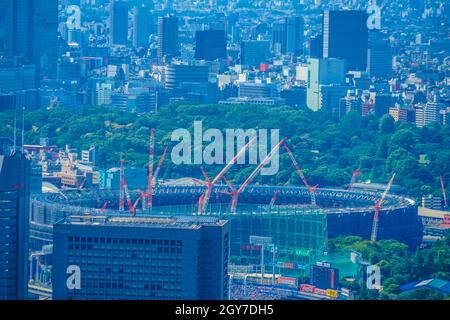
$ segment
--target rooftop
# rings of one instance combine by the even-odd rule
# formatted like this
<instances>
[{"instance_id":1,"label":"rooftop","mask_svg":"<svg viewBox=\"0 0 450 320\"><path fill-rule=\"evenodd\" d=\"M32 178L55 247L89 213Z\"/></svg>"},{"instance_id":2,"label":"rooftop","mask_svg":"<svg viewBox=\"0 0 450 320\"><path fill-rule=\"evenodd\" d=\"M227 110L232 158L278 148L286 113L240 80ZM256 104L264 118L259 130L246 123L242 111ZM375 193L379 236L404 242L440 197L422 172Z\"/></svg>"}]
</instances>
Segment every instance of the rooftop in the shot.
<instances>
[{"instance_id":1,"label":"rooftop","mask_svg":"<svg viewBox=\"0 0 450 320\"><path fill-rule=\"evenodd\" d=\"M145 216L128 217L97 215L74 215L66 217L57 224L76 225L107 226L141 227L152 228L164 228L187 229L198 229L203 226L222 226L226 224L227 220L222 220L216 217L204 216L149 216L151 215Z\"/></svg>"}]
</instances>

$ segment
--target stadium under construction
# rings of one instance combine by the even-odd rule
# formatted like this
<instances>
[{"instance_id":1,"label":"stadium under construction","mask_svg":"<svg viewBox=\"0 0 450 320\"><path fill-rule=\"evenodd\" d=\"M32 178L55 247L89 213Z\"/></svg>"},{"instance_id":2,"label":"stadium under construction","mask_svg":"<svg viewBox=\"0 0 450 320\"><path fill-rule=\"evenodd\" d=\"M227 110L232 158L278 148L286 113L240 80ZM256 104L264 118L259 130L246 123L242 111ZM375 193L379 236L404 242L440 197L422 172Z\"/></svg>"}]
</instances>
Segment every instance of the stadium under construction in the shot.
<instances>
[{"instance_id":1,"label":"stadium under construction","mask_svg":"<svg viewBox=\"0 0 450 320\"><path fill-rule=\"evenodd\" d=\"M327 239L343 235L353 235L370 239L375 209L374 199L381 197L378 193L361 191L336 189L320 189L315 192L316 205L311 205L311 195L308 189L301 187L249 186L240 196L240 201L234 212L230 211L230 195L226 194L229 187L224 184L213 187L210 201L205 211L200 215L214 215L231 221L231 258L240 259L251 258L254 247L250 242L250 236L271 237L279 252L285 252L285 260L308 264L321 259L321 255L326 252ZM119 192L107 190L90 191L86 190L44 194L32 200L31 217L30 223L32 246L37 249L52 242L52 225L69 215L85 216L96 215L131 215L128 211L120 210ZM417 207L414 201L404 197L395 195L387 195L380 211L378 239L395 239L406 244L412 249L420 244L422 236L422 225L418 217ZM205 191L204 186L159 186L154 188L153 206L146 210L136 209L135 215L199 215L197 201ZM130 198L137 200L140 196L140 192L130 192ZM276 204L271 203L275 191L277 195Z\"/></svg>"},{"instance_id":2,"label":"stadium under construction","mask_svg":"<svg viewBox=\"0 0 450 320\"><path fill-rule=\"evenodd\" d=\"M163 153L154 172L154 129L151 133L147 191L129 190L125 176L124 160L121 160L119 190L106 189L62 191L40 195L32 199L30 229L31 247L38 250L43 246L52 243L53 224L69 216L76 216L88 221L94 216L143 216L156 215L169 217L193 215L218 217L231 221L229 266L231 274L243 274L237 270L231 270L235 267L260 267L259 272L264 279L266 266L272 266L272 281L276 280L275 273L295 277L307 275L311 265L327 259L329 238L352 235L375 241L381 239L395 239L408 245L410 249L416 248L422 241L422 225L418 215L417 204L412 200L401 196L388 194L394 179L394 174L383 192L351 189L359 172L355 170L348 190L310 186L284 139L279 142L240 186L231 185L224 176L237 160L245 154L246 150L257 138L251 139L221 171L211 180L200 166L205 181L194 179L183 179L185 183L158 183L157 177L167 151ZM252 181L283 145L305 187L251 185ZM257 273L254 268L249 273Z\"/></svg>"}]
</instances>

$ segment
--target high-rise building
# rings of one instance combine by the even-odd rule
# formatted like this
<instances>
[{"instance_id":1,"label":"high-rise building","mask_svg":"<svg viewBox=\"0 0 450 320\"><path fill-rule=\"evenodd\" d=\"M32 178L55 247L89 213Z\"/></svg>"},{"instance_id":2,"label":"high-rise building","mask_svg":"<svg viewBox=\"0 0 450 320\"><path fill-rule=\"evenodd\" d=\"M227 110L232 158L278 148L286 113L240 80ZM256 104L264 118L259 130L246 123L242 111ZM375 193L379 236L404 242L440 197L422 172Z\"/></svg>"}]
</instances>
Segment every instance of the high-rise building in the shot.
<instances>
[{"instance_id":1,"label":"high-rise building","mask_svg":"<svg viewBox=\"0 0 450 320\"><path fill-rule=\"evenodd\" d=\"M307 92L307 107L316 112L320 107L320 86L334 84L341 85L345 84L345 79L346 61L342 59L332 58L326 59L310 58L308 61L308 69Z\"/></svg>"},{"instance_id":2,"label":"high-rise building","mask_svg":"<svg viewBox=\"0 0 450 320\"><path fill-rule=\"evenodd\" d=\"M304 36L304 21L302 17L286 17L285 20L286 44L286 54L292 54L296 56L303 54Z\"/></svg>"},{"instance_id":3,"label":"high-rise building","mask_svg":"<svg viewBox=\"0 0 450 320\"><path fill-rule=\"evenodd\" d=\"M6 56L14 56L23 57L36 66L36 78L40 78L44 76L54 77L56 75L57 53L58 6L58 0L39 1L37 0L0 0L0 9L2 13L0 20L0 52L5 52Z\"/></svg>"},{"instance_id":4,"label":"high-rise building","mask_svg":"<svg viewBox=\"0 0 450 320\"><path fill-rule=\"evenodd\" d=\"M144 6L134 8L133 27L133 45L135 48L146 47L148 46L149 37L152 31L152 21L149 9Z\"/></svg>"},{"instance_id":5,"label":"high-rise building","mask_svg":"<svg viewBox=\"0 0 450 320\"><path fill-rule=\"evenodd\" d=\"M285 54L300 55L303 53L304 31L304 21L302 17L286 17L283 22L273 24L272 33L272 45L273 49L276 53Z\"/></svg>"},{"instance_id":6,"label":"high-rise building","mask_svg":"<svg viewBox=\"0 0 450 320\"><path fill-rule=\"evenodd\" d=\"M323 56L323 35L319 34L321 35L318 35L311 37L310 42L310 57L315 58L322 58Z\"/></svg>"},{"instance_id":7,"label":"high-rise building","mask_svg":"<svg viewBox=\"0 0 450 320\"><path fill-rule=\"evenodd\" d=\"M228 286L229 222L213 217L174 217L162 216L124 217L78 216L67 218L54 226L53 277L53 299L59 300L98 299L144 299L195 300L199 299L218 300L227 298Z\"/></svg>"},{"instance_id":8,"label":"high-rise building","mask_svg":"<svg viewBox=\"0 0 450 320\"><path fill-rule=\"evenodd\" d=\"M179 24L178 17L172 16L167 16L165 17L158 17L158 45L157 54L159 58L161 58L167 55L172 57L180 55L179 48L179 37L178 32Z\"/></svg>"},{"instance_id":9,"label":"high-rise building","mask_svg":"<svg viewBox=\"0 0 450 320\"><path fill-rule=\"evenodd\" d=\"M12 143L6 139L0 139L0 300L21 300L27 298L28 275L28 228L30 184L30 161L20 152L15 152L12 147Z\"/></svg>"},{"instance_id":10,"label":"high-rise building","mask_svg":"<svg viewBox=\"0 0 450 320\"><path fill-rule=\"evenodd\" d=\"M384 38L382 34L377 30L375 31L370 31L369 34L368 57L367 60L367 71L370 77L383 78L391 79L390 78L392 75L392 58L390 45L389 40Z\"/></svg>"},{"instance_id":11,"label":"high-rise building","mask_svg":"<svg viewBox=\"0 0 450 320\"><path fill-rule=\"evenodd\" d=\"M286 45L285 28L285 24L280 22L276 23L274 23L272 27L272 49L275 53L280 54L285 54L286 52Z\"/></svg>"},{"instance_id":12,"label":"high-rise building","mask_svg":"<svg viewBox=\"0 0 450 320\"><path fill-rule=\"evenodd\" d=\"M259 67L262 63L266 63L270 57L270 42L262 40L251 40L249 41L242 41L241 46L241 51L240 55L241 59L241 64L251 66L255 66Z\"/></svg>"},{"instance_id":13,"label":"high-rise building","mask_svg":"<svg viewBox=\"0 0 450 320\"><path fill-rule=\"evenodd\" d=\"M368 35L367 20L368 16L365 11L354 11L349 10L345 11L325 11L323 14L323 58L339 58L347 60L347 68L350 70L365 71L367 67Z\"/></svg>"},{"instance_id":14,"label":"high-rise building","mask_svg":"<svg viewBox=\"0 0 450 320\"><path fill-rule=\"evenodd\" d=\"M195 59L200 60L205 60L210 61L218 59L226 59L227 55L227 44L226 35L224 30L207 30L203 31L196 31L196 38Z\"/></svg>"},{"instance_id":15,"label":"high-rise building","mask_svg":"<svg viewBox=\"0 0 450 320\"><path fill-rule=\"evenodd\" d=\"M109 24L110 32L110 43L113 45L126 45L128 41L128 2L121 0L111 0L110 7L110 20Z\"/></svg>"}]
</instances>

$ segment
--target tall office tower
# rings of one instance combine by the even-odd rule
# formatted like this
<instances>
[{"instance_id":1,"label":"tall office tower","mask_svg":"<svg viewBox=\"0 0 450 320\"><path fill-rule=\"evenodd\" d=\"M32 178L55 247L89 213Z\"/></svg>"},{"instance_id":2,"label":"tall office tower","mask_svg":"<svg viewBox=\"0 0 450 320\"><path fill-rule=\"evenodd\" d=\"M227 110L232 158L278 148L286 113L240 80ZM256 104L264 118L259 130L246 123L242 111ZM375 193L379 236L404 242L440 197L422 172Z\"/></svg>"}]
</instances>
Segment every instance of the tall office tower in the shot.
<instances>
[{"instance_id":1,"label":"tall office tower","mask_svg":"<svg viewBox=\"0 0 450 320\"><path fill-rule=\"evenodd\" d=\"M275 23L273 24L272 33L272 47L275 52L281 54L288 54L299 55L303 53L304 31L304 21L302 17L286 17L283 22Z\"/></svg>"},{"instance_id":2,"label":"tall office tower","mask_svg":"<svg viewBox=\"0 0 450 320\"><path fill-rule=\"evenodd\" d=\"M159 59L167 55L172 57L180 55L179 48L179 39L178 32L179 24L178 17L172 16L168 16L164 17L158 17L158 47L157 52Z\"/></svg>"},{"instance_id":3,"label":"tall office tower","mask_svg":"<svg viewBox=\"0 0 450 320\"><path fill-rule=\"evenodd\" d=\"M12 149L12 142L6 139L0 139L0 300L13 300L20 299L27 299L28 273L28 227L30 183L30 161L20 152L14 152Z\"/></svg>"},{"instance_id":4,"label":"tall office tower","mask_svg":"<svg viewBox=\"0 0 450 320\"><path fill-rule=\"evenodd\" d=\"M367 71L370 77L383 78L391 79L392 74L392 57L390 45L389 40L384 37L382 33L379 30L369 31L368 57L367 62Z\"/></svg>"},{"instance_id":5,"label":"tall office tower","mask_svg":"<svg viewBox=\"0 0 450 320\"><path fill-rule=\"evenodd\" d=\"M2 13L0 20L0 51L5 52L7 56L18 56L23 57L36 66L36 78L38 79L44 76L52 77L56 76L57 52L58 5L58 0L38 1L40 0L0 0L0 9Z\"/></svg>"},{"instance_id":6,"label":"tall office tower","mask_svg":"<svg viewBox=\"0 0 450 320\"><path fill-rule=\"evenodd\" d=\"M200 60L205 60L210 61L218 59L226 59L227 55L227 44L226 35L224 30L208 30L204 31L196 31L196 38L195 59Z\"/></svg>"},{"instance_id":7,"label":"tall office tower","mask_svg":"<svg viewBox=\"0 0 450 320\"><path fill-rule=\"evenodd\" d=\"M169 217L165 216L125 217L80 216L67 218L54 226L53 276L53 300L102 299L144 299L195 300L199 299L212 300L226 299L228 290L228 277L227 272L229 245L229 222L213 217Z\"/></svg>"},{"instance_id":8,"label":"tall office tower","mask_svg":"<svg viewBox=\"0 0 450 320\"><path fill-rule=\"evenodd\" d=\"M110 18L109 22L110 34L110 43L113 45L126 45L128 41L128 2L121 0L111 0L110 7Z\"/></svg>"},{"instance_id":9,"label":"tall office tower","mask_svg":"<svg viewBox=\"0 0 450 320\"><path fill-rule=\"evenodd\" d=\"M272 49L275 53L280 54L284 54L286 51L286 42L285 31L285 27L284 23L274 23L272 27Z\"/></svg>"},{"instance_id":10,"label":"tall office tower","mask_svg":"<svg viewBox=\"0 0 450 320\"><path fill-rule=\"evenodd\" d=\"M241 59L241 64L250 66L254 66L259 67L263 63L269 62L270 54L270 42L262 40L258 41L252 41L242 41L241 46L241 51L240 55Z\"/></svg>"},{"instance_id":11,"label":"tall office tower","mask_svg":"<svg viewBox=\"0 0 450 320\"><path fill-rule=\"evenodd\" d=\"M144 6L134 8L133 27L133 45L135 48L146 47L148 46L149 37L152 31L152 21L149 9Z\"/></svg>"},{"instance_id":12,"label":"tall office tower","mask_svg":"<svg viewBox=\"0 0 450 320\"><path fill-rule=\"evenodd\" d=\"M311 37L310 42L310 57L313 58L322 58L323 56L323 35L321 34L319 35L318 35Z\"/></svg>"},{"instance_id":13,"label":"tall office tower","mask_svg":"<svg viewBox=\"0 0 450 320\"><path fill-rule=\"evenodd\" d=\"M323 14L323 58L339 58L347 60L347 68L350 70L365 71L367 67L368 35L368 29L366 23L368 16L366 12L362 11L347 11L325 11Z\"/></svg>"},{"instance_id":14,"label":"tall office tower","mask_svg":"<svg viewBox=\"0 0 450 320\"><path fill-rule=\"evenodd\" d=\"M336 84L341 85L345 84L346 61L342 59L332 58L326 59L310 58L308 61L308 69L307 92L307 107L316 112L320 107L320 86L325 85Z\"/></svg>"},{"instance_id":15,"label":"tall office tower","mask_svg":"<svg viewBox=\"0 0 450 320\"><path fill-rule=\"evenodd\" d=\"M304 21L302 17L287 17L285 19L286 41L286 54L292 54L296 56L303 54L304 36Z\"/></svg>"}]
</instances>

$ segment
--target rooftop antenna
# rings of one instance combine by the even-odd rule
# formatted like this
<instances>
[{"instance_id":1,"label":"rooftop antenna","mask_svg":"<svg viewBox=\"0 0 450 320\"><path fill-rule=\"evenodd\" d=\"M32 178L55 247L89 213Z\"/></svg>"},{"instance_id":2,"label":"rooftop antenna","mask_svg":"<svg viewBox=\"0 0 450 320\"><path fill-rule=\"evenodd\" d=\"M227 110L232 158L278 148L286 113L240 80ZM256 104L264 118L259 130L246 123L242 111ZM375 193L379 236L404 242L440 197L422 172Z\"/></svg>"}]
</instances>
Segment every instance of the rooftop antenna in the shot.
<instances>
[{"instance_id":1,"label":"rooftop antenna","mask_svg":"<svg viewBox=\"0 0 450 320\"><path fill-rule=\"evenodd\" d=\"M13 153L17 152L16 151L16 137L17 133L16 135L17 119L17 111L15 108L14 115L14 136L13 149Z\"/></svg>"},{"instance_id":2,"label":"rooftop antenna","mask_svg":"<svg viewBox=\"0 0 450 320\"><path fill-rule=\"evenodd\" d=\"M24 150L24 114L25 108L23 108L22 111L22 128L21 145L21 151L23 154Z\"/></svg>"}]
</instances>

